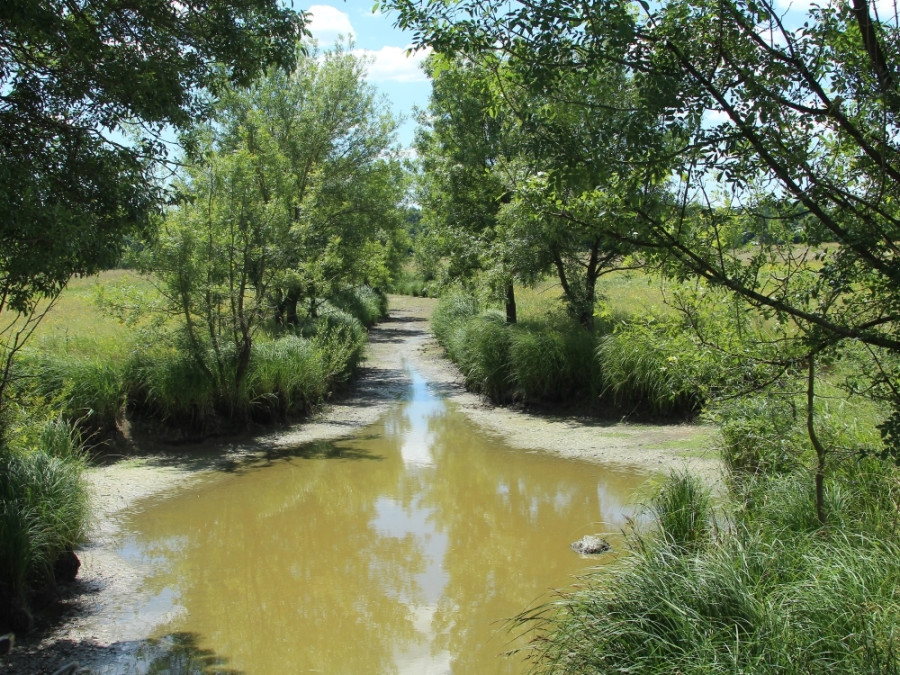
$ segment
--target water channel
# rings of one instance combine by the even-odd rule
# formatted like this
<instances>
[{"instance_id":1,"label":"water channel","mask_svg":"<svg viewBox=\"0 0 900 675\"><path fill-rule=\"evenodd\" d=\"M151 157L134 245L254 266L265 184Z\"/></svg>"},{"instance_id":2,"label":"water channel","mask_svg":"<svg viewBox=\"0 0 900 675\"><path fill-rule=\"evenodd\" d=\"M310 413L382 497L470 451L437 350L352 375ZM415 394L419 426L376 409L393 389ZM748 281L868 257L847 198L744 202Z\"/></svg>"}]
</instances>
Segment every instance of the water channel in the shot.
<instances>
[{"instance_id":1,"label":"water channel","mask_svg":"<svg viewBox=\"0 0 900 675\"><path fill-rule=\"evenodd\" d=\"M420 375L412 372L412 390L374 425L342 441L313 443L201 481L184 491L153 501L127 520L120 554L152 567L141 596L151 599L133 609L134 615L166 616L147 641L130 655L129 672L354 673L521 673L525 668L521 656L500 656L523 643L504 620L552 597L552 590L565 587L599 560L576 555L568 545L585 534L619 531L633 511L633 495L648 476L549 455L509 449L501 440L480 430L451 404L434 395Z\"/></svg>"}]
</instances>

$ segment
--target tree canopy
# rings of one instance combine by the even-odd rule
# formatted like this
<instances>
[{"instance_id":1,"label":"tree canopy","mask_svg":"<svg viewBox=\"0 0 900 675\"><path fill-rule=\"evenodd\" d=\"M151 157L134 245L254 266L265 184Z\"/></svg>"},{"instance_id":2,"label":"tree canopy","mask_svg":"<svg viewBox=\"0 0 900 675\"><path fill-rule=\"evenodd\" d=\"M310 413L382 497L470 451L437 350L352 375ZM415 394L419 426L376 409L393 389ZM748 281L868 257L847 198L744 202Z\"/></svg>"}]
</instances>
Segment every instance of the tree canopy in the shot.
<instances>
[{"instance_id":1,"label":"tree canopy","mask_svg":"<svg viewBox=\"0 0 900 675\"><path fill-rule=\"evenodd\" d=\"M73 274L88 274L115 263L120 253L123 236L142 229L160 197L153 179L154 162L165 154L158 135L169 125L182 129L206 113L212 96L226 83L246 84L269 64L291 65L304 23L303 15L279 6L276 0L201 0L184 3L150 0L137 3L118 0L8 0L0 10L0 310L28 311L38 297L53 297ZM125 133L139 132L138 141L125 141Z\"/></svg>"},{"instance_id":2,"label":"tree canopy","mask_svg":"<svg viewBox=\"0 0 900 675\"><path fill-rule=\"evenodd\" d=\"M897 64L900 60L900 35L895 17L879 17L876 6L864 0L811 7L805 21L791 26L773 2L669 0L665 2L554 0L546 3L469 0L457 3L397 0L389 4L399 12L398 23L416 31L416 41L448 54L497 55L518 69L531 92L588 107L591 101L570 96L562 84L567 78L622 67L634 90L633 107L647 135L625 119L606 128L607 134L631 135L634 150L620 168L631 184L657 185L666 198L643 204L618 191L622 212L633 214L631 229L604 228L606 235L634 245L672 275L698 277L728 289L778 323L791 325L792 349L783 352L795 367L820 357L847 341L865 345L872 359L872 385L900 408L896 355L900 348L900 211L900 148ZM589 138L588 157L600 147Z\"/></svg>"}]
</instances>

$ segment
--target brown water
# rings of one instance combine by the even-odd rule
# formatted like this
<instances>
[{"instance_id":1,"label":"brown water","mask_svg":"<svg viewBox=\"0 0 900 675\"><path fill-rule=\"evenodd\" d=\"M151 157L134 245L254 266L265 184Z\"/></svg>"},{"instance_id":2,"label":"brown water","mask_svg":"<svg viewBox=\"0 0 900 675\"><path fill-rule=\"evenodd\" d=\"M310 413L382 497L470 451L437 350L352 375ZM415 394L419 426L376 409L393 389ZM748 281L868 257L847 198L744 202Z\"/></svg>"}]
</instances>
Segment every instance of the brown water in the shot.
<instances>
[{"instance_id":1,"label":"brown water","mask_svg":"<svg viewBox=\"0 0 900 675\"><path fill-rule=\"evenodd\" d=\"M430 393L425 382L414 372L412 392L375 425L346 440L301 446L291 453L209 479L189 490L154 503L131 519L122 554L150 562L155 570L146 583L149 601L135 613L168 617L130 658L132 672L163 672L330 673L517 673L525 669L521 657L498 656L521 643L503 620L551 597L551 589L564 587L599 560L577 556L568 545L587 533L619 531L631 510L631 498L646 476L509 448L501 440L480 431L462 414Z\"/></svg>"}]
</instances>

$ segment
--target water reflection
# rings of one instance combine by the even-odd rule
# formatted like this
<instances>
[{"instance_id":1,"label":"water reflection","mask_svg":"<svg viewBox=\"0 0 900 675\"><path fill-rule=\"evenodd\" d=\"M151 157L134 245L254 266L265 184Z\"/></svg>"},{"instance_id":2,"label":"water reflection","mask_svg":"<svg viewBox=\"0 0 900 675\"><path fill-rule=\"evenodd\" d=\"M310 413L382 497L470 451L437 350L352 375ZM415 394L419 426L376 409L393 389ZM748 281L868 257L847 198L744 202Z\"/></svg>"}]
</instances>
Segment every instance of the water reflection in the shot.
<instances>
[{"instance_id":1,"label":"water reflection","mask_svg":"<svg viewBox=\"0 0 900 675\"><path fill-rule=\"evenodd\" d=\"M364 673L520 673L521 662L496 656L511 645L502 623L592 563L573 554L568 544L587 533L623 527L628 498L645 478L542 454L515 451L473 427L466 417L430 394L426 383L415 372L409 398L360 436L333 443L306 445L278 461L203 483L194 491L161 501L133 517L127 552L155 562L156 571L148 581L147 596L171 598L173 619L157 629L157 635L191 634L199 648L227 659L228 667L249 673L289 672Z\"/></svg>"}]
</instances>

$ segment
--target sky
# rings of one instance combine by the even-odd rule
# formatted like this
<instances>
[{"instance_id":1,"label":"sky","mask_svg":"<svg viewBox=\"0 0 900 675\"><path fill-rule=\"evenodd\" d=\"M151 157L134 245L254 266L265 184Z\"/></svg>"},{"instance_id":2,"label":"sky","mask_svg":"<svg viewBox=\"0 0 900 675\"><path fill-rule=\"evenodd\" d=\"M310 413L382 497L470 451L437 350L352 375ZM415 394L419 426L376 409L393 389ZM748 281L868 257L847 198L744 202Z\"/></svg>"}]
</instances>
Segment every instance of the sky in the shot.
<instances>
[{"instance_id":1,"label":"sky","mask_svg":"<svg viewBox=\"0 0 900 675\"><path fill-rule=\"evenodd\" d=\"M412 144L415 130L414 107L426 108L431 91L430 82L419 66L428 53L421 51L412 55L406 55L411 45L411 34L393 27L396 14L372 12L376 0L332 0L327 4L306 4L295 0L294 9L307 11L312 16L308 28L323 50L331 47L340 36L351 37L355 44L355 53L371 60L368 69L368 81L387 97L395 114L406 117L398 131L398 142L408 149Z\"/></svg>"},{"instance_id":2,"label":"sky","mask_svg":"<svg viewBox=\"0 0 900 675\"><path fill-rule=\"evenodd\" d=\"M327 0L319 4L295 0L289 0L295 9L309 12L311 19L308 28L321 47L325 50L341 37L352 37L355 43L355 52L372 60L368 68L368 81L387 97L395 114L405 117L398 131L398 141L405 148L411 147L416 126L413 108L426 108L431 90L430 83L419 66L428 53L423 51L408 55L412 39L411 33L394 28L395 13L372 12L376 0ZM775 0L775 7L783 12L790 28L795 28L803 22L814 0ZM896 24L897 0L869 0L880 19Z\"/></svg>"}]
</instances>

